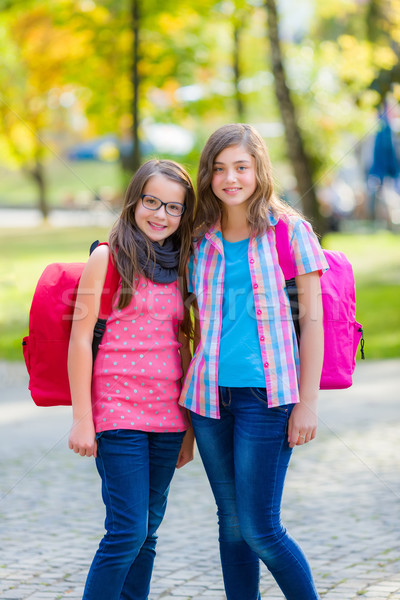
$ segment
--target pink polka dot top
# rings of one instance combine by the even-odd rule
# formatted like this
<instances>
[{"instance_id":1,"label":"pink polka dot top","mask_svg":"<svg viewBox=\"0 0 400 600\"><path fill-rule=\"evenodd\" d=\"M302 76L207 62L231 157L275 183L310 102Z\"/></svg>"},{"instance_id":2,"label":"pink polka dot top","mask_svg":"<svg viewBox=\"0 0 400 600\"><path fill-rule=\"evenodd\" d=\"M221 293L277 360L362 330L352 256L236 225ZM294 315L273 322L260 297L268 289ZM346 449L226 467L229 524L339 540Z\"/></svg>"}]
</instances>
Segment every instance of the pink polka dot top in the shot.
<instances>
[{"instance_id":1,"label":"pink polka dot top","mask_svg":"<svg viewBox=\"0 0 400 600\"><path fill-rule=\"evenodd\" d=\"M179 326L183 316L183 301L176 282L168 284L154 283L142 277L128 307L121 309L115 308L108 319L106 329L94 365L92 385L92 402L93 416L96 432L117 429L132 429L153 432L175 432L185 430L189 427L185 409L178 405L182 372L179 350L181 345L177 340Z\"/></svg>"}]
</instances>

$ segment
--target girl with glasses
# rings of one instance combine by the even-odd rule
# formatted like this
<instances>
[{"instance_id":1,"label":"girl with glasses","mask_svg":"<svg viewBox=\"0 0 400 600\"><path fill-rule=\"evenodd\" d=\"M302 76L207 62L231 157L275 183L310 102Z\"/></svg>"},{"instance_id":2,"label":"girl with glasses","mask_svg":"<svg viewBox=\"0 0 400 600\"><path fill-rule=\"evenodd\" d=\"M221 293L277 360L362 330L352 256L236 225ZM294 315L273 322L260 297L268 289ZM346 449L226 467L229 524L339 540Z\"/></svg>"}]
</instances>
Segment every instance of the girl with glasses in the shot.
<instances>
[{"instance_id":1,"label":"girl with glasses","mask_svg":"<svg viewBox=\"0 0 400 600\"><path fill-rule=\"evenodd\" d=\"M118 600L122 598L144 600L148 598L157 538L157 530L164 516L170 484L174 471L193 459L194 438L185 410L178 405L181 379L190 361L189 340L192 334L192 324L184 304L186 296L185 270L192 247L192 222L195 196L190 178L181 166L169 160L151 160L139 168L127 190L121 215L111 231L108 245L101 245L92 253L81 277L77 298L69 350L69 375L73 409L73 421L68 447L82 456L94 456L102 482L102 495L106 509L105 534L94 557L85 586L83 600ZM94 364L92 358L92 340L110 253L120 276L120 285Z\"/></svg>"}]
</instances>

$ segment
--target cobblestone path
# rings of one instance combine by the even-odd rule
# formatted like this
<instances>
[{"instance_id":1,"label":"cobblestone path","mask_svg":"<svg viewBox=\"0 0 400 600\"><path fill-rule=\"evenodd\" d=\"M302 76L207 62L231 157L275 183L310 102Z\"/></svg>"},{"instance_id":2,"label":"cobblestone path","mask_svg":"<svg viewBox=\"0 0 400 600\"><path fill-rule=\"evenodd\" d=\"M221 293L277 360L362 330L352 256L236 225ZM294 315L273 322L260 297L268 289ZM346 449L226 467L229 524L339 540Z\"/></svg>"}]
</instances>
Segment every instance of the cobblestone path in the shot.
<instances>
[{"instance_id":1,"label":"cobblestone path","mask_svg":"<svg viewBox=\"0 0 400 600\"><path fill-rule=\"evenodd\" d=\"M289 471L284 498L283 518L291 534L298 539L309 558L322 600L400 600L400 360L381 362L366 362L357 366L354 386L347 391L321 393L319 435L312 443L295 451ZM87 571L103 530L104 512L100 497L100 485L93 461L75 455L66 447L71 414L68 408L38 409L29 398L22 366L1 364L0 369L0 600L80 600ZM150 600L224 600L224 595L218 553L215 507L200 461L197 457L192 464L177 472L173 482L166 517L159 531L159 542ZM262 597L266 600L282 600L283 596L266 568L262 566Z\"/></svg>"}]
</instances>

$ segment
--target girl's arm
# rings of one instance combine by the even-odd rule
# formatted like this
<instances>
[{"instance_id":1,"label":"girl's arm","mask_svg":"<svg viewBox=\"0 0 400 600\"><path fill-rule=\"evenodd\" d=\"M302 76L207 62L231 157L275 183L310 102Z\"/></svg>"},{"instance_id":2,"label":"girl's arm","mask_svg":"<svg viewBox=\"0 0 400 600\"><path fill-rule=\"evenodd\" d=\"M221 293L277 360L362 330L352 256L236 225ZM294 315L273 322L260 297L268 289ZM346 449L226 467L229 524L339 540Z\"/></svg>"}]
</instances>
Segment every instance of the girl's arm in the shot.
<instances>
[{"instance_id":1,"label":"girl's arm","mask_svg":"<svg viewBox=\"0 0 400 600\"><path fill-rule=\"evenodd\" d=\"M180 468L189 462L194 459L194 451L195 439L192 426L191 425L185 434L177 462L176 467ZM183 373L183 380L191 361L192 355L190 347L190 342L184 334L180 330L179 340L182 345L180 349ZM195 326L193 348L193 355L199 342L200 337L200 326L198 318L197 319L198 313L197 301L193 300L193 305L195 322ZM187 415L190 422L190 411L187 411Z\"/></svg>"},{"instance_id":2,"label":"girl's arm","mask_svg":"<svg viewBox=\"0 0 400 600\"><path fill-rule=\"evenodd\" d=\"M78 288L69 346L68 359L68 370L73 412L73 422L69 438L69 448L83 456L97 456L97 444L92 414L91 393L92 369L93 365L92 350L93 331L97 320L100 304L100 300L108 266L109 254L108 246L102 245L97 248L90 257L83 271Z\"/></svg>"},{"instance_id":3,"label":"girl's arm","mask_svg":"<svg viewBox=\"0 0 400 600\"><path fill-rule=\"evenodd\" d=\"M317 406L320 378L322 369L324 348L323 315L320 279L319 272L315 271L307 274L297 276L296 281L298 292L300 312L300 387L299 391L300 397L300 402L294 406L289 420L288 441L291 448L297 445L301 445L315 438L318 423Z\"/></svg>"},{"instance_id":4,"label":"girl's arm","mask_svg":"<svg viewBox=\"0 0 400 600\"><path fill-rule=\"evenodd\" d=\"M187 463L192 461L194 457L194 451L195 441L194 432L191 424L184 436L181 447L176 464L176 468L180 468L186 465ZM189 411L187 411L189 420L190 421Z\"/></svg>"}]
</instances>

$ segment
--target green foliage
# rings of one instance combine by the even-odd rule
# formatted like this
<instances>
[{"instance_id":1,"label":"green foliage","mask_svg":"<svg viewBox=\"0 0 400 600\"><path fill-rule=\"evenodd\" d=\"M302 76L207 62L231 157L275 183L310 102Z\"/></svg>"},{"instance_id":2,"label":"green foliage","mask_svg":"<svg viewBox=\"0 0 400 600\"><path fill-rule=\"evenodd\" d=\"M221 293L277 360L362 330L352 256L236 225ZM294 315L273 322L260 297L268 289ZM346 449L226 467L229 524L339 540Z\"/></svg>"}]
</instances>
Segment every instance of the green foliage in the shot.
<instances>
[{"instance_id":1,"label":"green foliage","mask_svg":"<svg viewBox=\"0 0 400 600\"><path fill-rule=\"evenodd\" d=\"M19 1L5 0L0 15L0 54L2 58L0 77L0 158L2 165L27 170L38 160L50 165L55 154L59 155L74 142L111 132L125 140L129 137L132 125L132 21L130 0L33 0ZM200 3L190 0L172 1L140 0L140 86L139 103L142 139L146 137L146 126L154 122L179 124L196 135L195 163L200 148L209 133L222 124L240 119L235 101L238 93L244 105L244 119L260 127L270 148L273 163L285 161L286 151L282 135L269 134L267 126L280 120L270 69L270 52L264 2L256 0L205 0ZM300 33L284 37L285 66L307 152L311 156L314 179L323 184L325 175L337 170L357 142L373 130L376 120L376 108L390 89L396 99L400 96L399 46L400 42L400 11L398 0L326 0L314 3L314 15ZM234 86L234 30L238 33L239 61L239 91ZM302 2L282 6L282 21L289 10L292 22L301 17Z\"/></svg>"}]
</instances>

